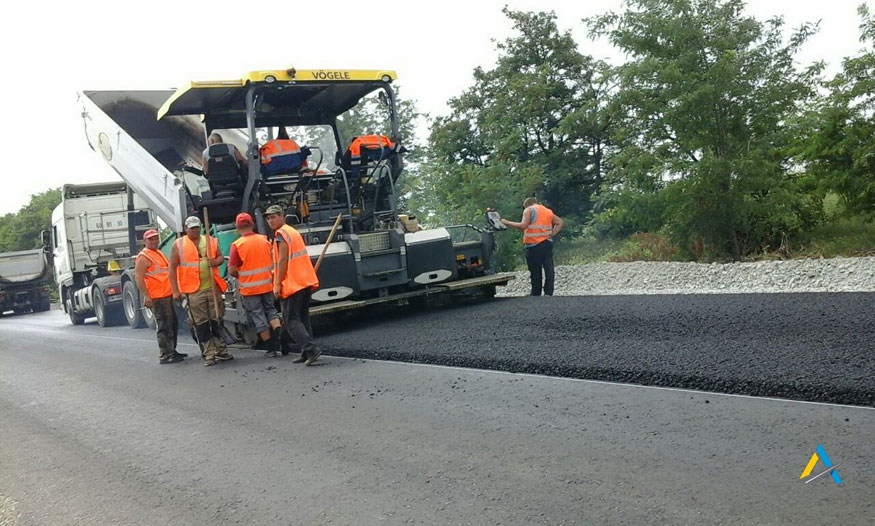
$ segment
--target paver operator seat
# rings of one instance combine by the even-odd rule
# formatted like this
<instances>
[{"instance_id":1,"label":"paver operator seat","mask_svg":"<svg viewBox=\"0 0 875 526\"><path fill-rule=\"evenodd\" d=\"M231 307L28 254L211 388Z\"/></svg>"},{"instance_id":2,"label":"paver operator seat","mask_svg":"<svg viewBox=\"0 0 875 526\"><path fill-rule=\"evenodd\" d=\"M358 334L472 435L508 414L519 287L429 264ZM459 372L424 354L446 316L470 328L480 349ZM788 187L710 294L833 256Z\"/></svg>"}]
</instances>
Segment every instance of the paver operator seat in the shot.
<instances>
[{"instance_id":1,"label":"paver operator seat","mask_svg":"<svg viewBox=\"0 0 875 526\"><path fill-rule=\"evenodd\" d=\"M207 161L207 180L209 184L211 196L200 201L200 208L208 207L211 215L215 221L224 221L229 217L233 219L236 213L243 208L242 197L245 186L243 168L236 158L233 145L226 143L217 143L209 146L205 152Z\"/></svg>"}]
</instances>

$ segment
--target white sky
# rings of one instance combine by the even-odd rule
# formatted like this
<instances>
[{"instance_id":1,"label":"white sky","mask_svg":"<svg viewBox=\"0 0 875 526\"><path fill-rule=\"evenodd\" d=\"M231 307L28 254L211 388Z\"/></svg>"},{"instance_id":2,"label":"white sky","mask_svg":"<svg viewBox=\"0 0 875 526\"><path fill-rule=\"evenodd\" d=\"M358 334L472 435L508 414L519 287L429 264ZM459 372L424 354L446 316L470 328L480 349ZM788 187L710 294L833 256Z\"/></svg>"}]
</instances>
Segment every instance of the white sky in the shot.
<instances>
[{"instance_id":1,"label":"white sky","mask_svg":"<svg viewBox=\"0 0 875 526\"><path fill-rule=\"evenodd\" d=\"M446 100L470 86L473 67L493 65L496 55L493 39L501 40L511 34L511 26L500 10L505 3L515 10L556 10L561 28L572 29L582 51L600 58L616 59L620 56L604 43L590 42L581 18L620 8L622 0L591 2L584 0L446 0L434 3L393 1L380 4L331 0L312 2L197 2L156 0L128 2L84 0L53 5L41 2L12 2L4 6L4 29L0 34L0 66L5 73L0 89L4 103L2 140L5 188L0 193L0 214L14 212L29 201L29 195L66 183L100 182L119 178L113 170L87 146L75 91L82 89L158 89L179 86L189 80L238 78L245 72L262 69L282 69L293 65L300 68L396 69L405 97L417 99L420 110L437 116L446 112ZM825 59L831 75L844 57L859 51L856 8L861 0L748 0L748 10L760 19L782 14L790 28L807 21L821 20L821 32L809 42L800 58L803 63Z\"/></svg>"}]
</instances>

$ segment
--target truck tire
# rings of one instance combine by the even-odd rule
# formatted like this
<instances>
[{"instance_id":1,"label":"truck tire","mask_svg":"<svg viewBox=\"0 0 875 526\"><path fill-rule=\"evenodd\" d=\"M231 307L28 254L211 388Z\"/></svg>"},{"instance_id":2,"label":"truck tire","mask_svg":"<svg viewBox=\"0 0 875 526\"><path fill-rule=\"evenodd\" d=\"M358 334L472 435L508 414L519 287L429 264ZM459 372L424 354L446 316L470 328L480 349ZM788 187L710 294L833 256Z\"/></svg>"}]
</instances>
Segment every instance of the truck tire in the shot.
<instances>
[{"instance_id":1,"label":"truck tire","mask_svg":"<svg viewBox=\"0 0 875 526\"><path fill-rule=\"evenodd\" d=\"M132 281L126 281L123 286L123 309L128 325L133 329L144 328L147 324L144 315L145 310L141 310L142 303L139 292Z\"/></svg>"},{"instance_id":2,"label":"truck tire","mask_svg":"<svg viewBox=\"0 0 875 526\"><path fill-rule=\"evenodd\" d=\"M145 321L146 327L150 329L156 329L157 325L154 315L151 309L147 308L141 311L143 317Z\"/></svg>"},{"instance_id":3,"label":"truck tire","mask_svg":"<svg viewBox=\"0 0 875 526\"><path fill-rule=\"evenodd\" d=\"M120 314L118 306L112 307L108 306L105 301L103 295L99 289L95 289L93 293L93 302L95 314L97 318L98 324L102 327L106 327L116 325L119 321Z\"/></svg>"},{"instance_id":4,"label":"truck tire","mask_svg":"<svg viewBox=\"0 0 875 526\"><path fill-rule=\"evenodd\" d=\"M49 299L45 299L45 300L41 302L38 311L41 312L49 311L51 308L51 300Z\"/></svg>"},{"instance_id":5,"label":"truck tire","mask_svg":"<svg viewBox=\"0 0 875 526\"><path fill-rule=\"evenodd\" d=\"M72 325L82 325L84 322L84 317L74 312L73 307L72 297L72 293L68 293L65 303L66 309L71 321Z\"/></svg>"}]
</instances>

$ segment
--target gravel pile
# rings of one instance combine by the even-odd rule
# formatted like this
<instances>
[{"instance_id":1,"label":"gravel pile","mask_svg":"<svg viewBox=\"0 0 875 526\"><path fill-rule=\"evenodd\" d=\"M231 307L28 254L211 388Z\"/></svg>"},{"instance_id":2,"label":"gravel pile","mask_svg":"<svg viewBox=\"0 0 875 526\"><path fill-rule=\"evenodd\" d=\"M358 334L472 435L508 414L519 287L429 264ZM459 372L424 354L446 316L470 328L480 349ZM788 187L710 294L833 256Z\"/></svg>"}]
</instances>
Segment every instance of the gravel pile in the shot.
<instances>
[{"instance_id":1,"label":"gravel pile","mask_svg":"<svg viewBox=\"0 0 875 526\"><path fill-rule=\"evenodd\" d=\"M857 258L813 259L720 264L708 264L677 262L598 263L580 266L558 266L556 272L555 295L576 296L587 295L757 293L808 292L875 292L875 257ZM524 296L530 293L529 272L516 272L517 278L506 287L498 287L498 296Z\"/></svg>"},{"instance_id":2,"label":"gravel pile","mask_svg":"<svg viewBox=\"0 0 875 526\"><path fill-rule=\"evenodd\" d=\"M16 511L15 501L7 497L0 495L0 526L16 526L20 523L18 520L19 516Z\"/></svg>"}]
</instances>

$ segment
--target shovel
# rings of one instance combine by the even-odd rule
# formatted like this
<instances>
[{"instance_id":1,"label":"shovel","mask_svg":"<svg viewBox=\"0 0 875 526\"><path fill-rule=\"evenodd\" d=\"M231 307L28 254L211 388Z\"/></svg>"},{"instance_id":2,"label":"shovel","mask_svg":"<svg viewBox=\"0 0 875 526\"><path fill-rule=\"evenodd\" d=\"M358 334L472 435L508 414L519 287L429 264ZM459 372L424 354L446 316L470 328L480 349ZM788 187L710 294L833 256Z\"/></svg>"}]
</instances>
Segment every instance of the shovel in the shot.
<instances>
[{"instance_id":1,"label":"shovel","mask_svg":"<svg viewBox=\"0 0 875 526\"><path fill-rule=\"evenodd\" d=\"M314 267L314 272L318 272L323 260L329 245L330 245L334 238L337 230L341 222L343 214L341 212L337 217L330 233L324 244L321 252Z\"/></svg>"}]
</instances>

